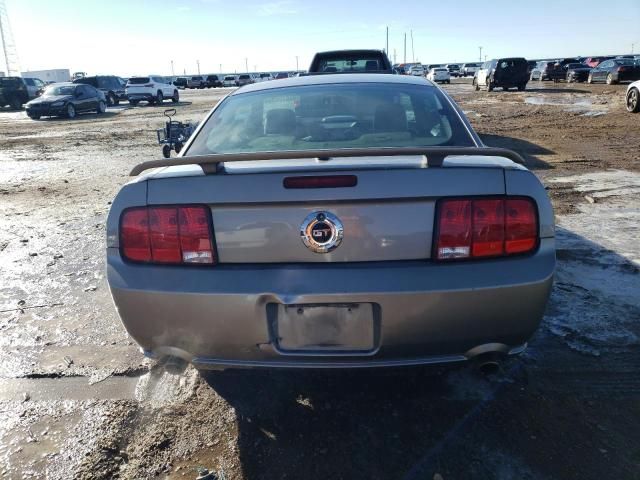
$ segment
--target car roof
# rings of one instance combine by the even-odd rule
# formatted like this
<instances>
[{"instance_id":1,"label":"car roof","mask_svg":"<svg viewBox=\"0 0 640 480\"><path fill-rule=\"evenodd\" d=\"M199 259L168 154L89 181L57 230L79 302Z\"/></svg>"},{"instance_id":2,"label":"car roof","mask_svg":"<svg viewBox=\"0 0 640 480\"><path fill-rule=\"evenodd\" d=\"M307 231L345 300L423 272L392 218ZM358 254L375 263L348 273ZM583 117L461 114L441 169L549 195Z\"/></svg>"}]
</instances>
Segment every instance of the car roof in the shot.
<instances>
[{"instance_id":1,"label":"car roof","mask_svg":"<svg viewBox=\"0 0 640 480\"><path fill-rule=\"evenodd\" d=\"M311 76L292 77L274 82L266 82L253 84L240 88L230 95L234 95L270 89L314 85L361 83L411 84L427 86L433 86L433 83L420 77L400 75L374 73L376 74L357 73L355 74L330 74Z\"/></svg>"},{"instance_id":2,"label":"car roof","mask_svg":"<svg viewBox=\"0 0 640 480\"><path fill-rule=\"evenodd\" d=\"M335 50L329 51L317 52L316 55L342 54L347 53L351 54L370 53L376 53L380 54L384 51L376 49L343 49L341 50Z\"/></svg>"}]
</instances>

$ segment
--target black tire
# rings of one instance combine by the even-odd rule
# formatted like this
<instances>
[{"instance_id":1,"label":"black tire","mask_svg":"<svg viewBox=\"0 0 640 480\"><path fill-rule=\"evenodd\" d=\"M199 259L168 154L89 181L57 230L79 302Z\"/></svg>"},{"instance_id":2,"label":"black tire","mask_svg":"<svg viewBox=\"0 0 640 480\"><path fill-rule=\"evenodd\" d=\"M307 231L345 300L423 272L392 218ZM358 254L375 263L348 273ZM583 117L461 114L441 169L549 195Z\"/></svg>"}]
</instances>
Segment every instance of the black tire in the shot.
<instances>
[{"instance_id":1,"label":"black tire","mask_svg":"<svg viewBox=\"0 0 640 480\"><path fill-rule=\"evenodd\" d=\"M162 146L162 153L164 158L170 158L171 154L171 149L170 145L166 144Z\"/></svg>"},{"instance_id":2,"label":"black tire","mask_svg":"<svg viewBox=\"0 0 640 480\"><path fill-rule=\"evenodd\" d=\"M179 101L179 93L177 89L173 91L172 102L174 103L178 103Z\"/></svg>"},{"instance_id":3,"label":"black tire","mask_svg":"<svg viewBox=\"0 0 640 480\"><path fill-rule=\"evenodd\" d=\"M183 145L180 141L176 142L174 146L174 150L175 150L177 154L179 154L183 147Z\"/></svg>"},{"instance_id":4,"label":"black tire","mask_svg":"<svg viewBox=\"0 0 640 480\"><path fill-rule=\"evenodd\" d=\"M34 120L39 120L41 117L41 115L37 114L28 114L29 118L33 119Z\"/></svg>"},{"instance_id":5,"label":"black tire","mask_svg":"<svg viewBox=\"0 0 640 480\"><path fill-rule=\"evenodd\" d=\"M76 117L77 113L75 107L72 103L68 103L66 109L66 117L70 119L72 119Z\"/></svg>"},{"instance_id":6,"label":"black tire","mask_svg":"<svg viewBox=\"0 0 640 480\"><path fill-rule=\"evenodd\" d=\"M480 89L479 85L478 84L477 79L474 75L474 77L472 81L472 86L474 87L475 91L479 91Z\"/></svg>"},{"instance_id":7,"label":"black tire","mask_svg":"<svg viewBox=\"0 0 640 480\"><path fill-rule=\"evenodd\" d=\"M155 99L155 103L158 105L162 105L164 100L164 99L162 91L158 91Z\"/></svg>"},{"instance_id":8,"label":"black tire","mask_svg":"<svg viewBox=\"0 0 640 480\"><path fill-rule=\"evenodd\" d=\"M627 95L626 102L627 110L631 113L640 113L640 90L634 87L630 89Z\"/></svg>"},{"instance_id":9,"label":"black tire","mask_svg":"<svg viewBox=\"0 0 640 480\"><path fill-rule=\"evenodd\" d=\"M591 73L590 72L587 79L587 83L590 84L594 83L593 82L593 78Z\"/></svg>"},{"instance_id":10,"label":"black tire","mask_svg":"<svg viewBox=\"0 0 640 480\"><path fill-rule=\"evenodd\" d=\"M12 110L21 110L22 108L22 102L20 98L18 97L12 97L9 103Z\"/></svg>"},{"instance_id":11,"label":"black tire","mask_svg":"<svg viewBox=\"0 0 640 480\"><path fill-rule=\"evenodd\" d=\"M107 106L112 106L116 104L117 104L117 99L114 93L110 92L106 95L106 100Z\"/></svg>"},{"instance_id":12,"label":"black tire","mask_svg":"<svg viewBox=\"0 0 640 480\"><path fill-rule=\"evenodd\" d=\"M526 84L521 84L517 86L517 90L520 91L524 91L526 88Z\"/></svg>"},{"instance_id":13,"label":"black tire","mask_svg":"<svg viewBox=\"0 0 640 480\"><path fill-rule=\"evenodd\" d=\"M487 88L488 92L492 92L494 88L494 86L490 78L488 78L487 81Z\"/></svg>"},{"instance_id":14,"label":"black tire","mask_svg":"<svg viewBox=\"0 0 640 480\"><path fill-rule=\"evenodd\" d=\"M606 81L607 85L612 85L618 82L614 81L613 77L611 73L610 72L607 76Z\"/></svg>"},{"instance_id":15,"label":"black tire","mask_svg":"<svg viewBox=\"0 0 640 480\"><path fill-rule=\"evenodd\" d=\"M504 89L502 90L506 92L509 91L510 87L505 86L501 88Z\"/></svg>"},{"instance_id":16,"label":"black tire","mask_svg":"<svg viewBox=\"0 0 640 480\"><path fill-rule=\"evenodd\" d=\"M129 104L133 106L137 106L139 104L139 100L129 100Z\"/></svg>"},{"instance_id":17,"label":"black tire","mask_svg":"<svg viewBox=\"0 0 640 480\"><path fill-rule=\"evenodd\" d=\"M98 114L102 114L106 112L107 104L105 101L101 100L100 100L97 107L96 112Z\"/></svg>"}]
</instances>

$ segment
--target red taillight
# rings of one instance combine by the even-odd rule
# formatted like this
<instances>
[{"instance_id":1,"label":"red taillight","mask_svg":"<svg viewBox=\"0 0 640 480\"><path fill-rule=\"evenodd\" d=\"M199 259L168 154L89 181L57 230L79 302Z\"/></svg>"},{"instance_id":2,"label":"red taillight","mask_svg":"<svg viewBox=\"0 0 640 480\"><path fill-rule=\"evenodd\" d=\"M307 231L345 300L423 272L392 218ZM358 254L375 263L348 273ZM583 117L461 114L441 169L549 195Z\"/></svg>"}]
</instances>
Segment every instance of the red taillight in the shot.
<instances>
[{"instance_id":1,"label":"red taillight","mask_svg":"<svg viewBox=\"0 0 640 480\"><path fill-rule=\"evenodd\" d=\"M129 210L123 215L121 224L120 239L121 247L123 255L130 260L147 262L151 260L151 255L149 234L148 215L147 208L141 209L133 209Z\"/></svg>"},{"instance_id":2,"label":"red taillight","mask_svg":"<svg viewBox=\"0 0 640 480\"><path fill-rule=\"evenodd\" d=\"M532 250L536 247L538 230L536 210L535 206L531 200L525 199L507 199L505 203L505 253L509 254L524 253Z\"/></svg>"},{"instance_id":3,"label":"red taillight","mask_svg":"<svg viewBox=\"0 0 640 480\"><path fill-rule=\"evenodd\" d=\"M535 203L530 199L522 198L485 198L483 199L447 199L438 204L438 221L435 242L436 258L440 260L492 257L526 253L535 249L538 241L538 227Z\"/></svg>"},{"instance_id":4,"label":"red taillight","mask_svg":"<svg viewBox=\"0 0 640 480\"><path fill-rule=\"evenodd\" d=\"M472 251L471 253L473 257L498 256L504 254L504 204L503 200L477 200L472 202L473 218L473 229Z\"/></svg>"},{"instance_id":5,"label":"red taillight","mask_svg":"<svg viewBox=\"0 0 640 480\"><path fill-rule=\"evenodd\" d=\"M470 256L472 237L471 201L467 200L448 200L440 203L440 221L437 246L438 258L443 259L466 258Z\"/></svg>"},{"instance_id":6,"label":"red taillight","mask_svg":"<svg viewBox=\"0 0 640 480\"><path fill-rule=\"evenodd\" d=\"M200 263L211 264L215 262L209 212L206 206L164 206L162 207L145 207L129 209L123 213L121 221L120 246L123 257L132 261L151 263L182 264Z\"/></svg>"}]
</instances>

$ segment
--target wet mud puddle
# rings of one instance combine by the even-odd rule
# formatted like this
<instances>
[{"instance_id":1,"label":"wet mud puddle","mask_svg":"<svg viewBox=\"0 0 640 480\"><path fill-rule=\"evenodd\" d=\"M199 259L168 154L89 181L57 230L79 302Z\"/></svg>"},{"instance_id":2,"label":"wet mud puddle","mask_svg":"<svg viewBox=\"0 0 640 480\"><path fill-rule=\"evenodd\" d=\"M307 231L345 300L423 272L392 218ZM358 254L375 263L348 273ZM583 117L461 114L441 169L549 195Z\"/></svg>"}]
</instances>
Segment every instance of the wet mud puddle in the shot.
<instances>
[{"instance_id":1,"label":"wet mud puddle","mask_svg":"<svg viewBox=\"0 0 640 480\"><path fill-rule=\"evenodd\" d=\"M608 105L595 103L589 98L583 98L577 99L566 96L560 98L556 98L545 95L541 95L537 96L524 97L524 103L530 105L549 105L562 107L566 112L577 113L584 116L598 116L605 115L609 110Z\"/></svg>"}]
</instances>

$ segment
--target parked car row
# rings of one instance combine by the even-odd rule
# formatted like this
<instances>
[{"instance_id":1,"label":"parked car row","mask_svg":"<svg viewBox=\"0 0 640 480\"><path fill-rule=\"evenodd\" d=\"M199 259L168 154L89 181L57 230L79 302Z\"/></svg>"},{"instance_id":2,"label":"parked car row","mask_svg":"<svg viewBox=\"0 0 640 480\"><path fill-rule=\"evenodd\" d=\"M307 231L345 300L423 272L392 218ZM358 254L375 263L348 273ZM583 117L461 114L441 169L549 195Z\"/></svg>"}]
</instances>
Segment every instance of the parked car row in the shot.
<instances>
[{"instance_id":1,"label":"parked car row","mask_svg":"<svg viewBox=\"0 0 640 480\"><path fill-rule=\"evenodd\" d=\"M276 76L271 73L249 73L245 74L236 74L222 75L214 74L199 76L186 76L178 77L171 83L179 89L197 89L226 87L241 86L250 83L257 83L272 80L279 78L288 78L289 73L278 73Z\"/></svg>"},{"instance_id":2,"label":"parked car row","mask_svg":"<svg viewBox=\"0 0 640 480\"><path fill-rule=\"evenodd\" d=\"M609 84L614 84L619 82L640 80L640 57L630 56L616 57L588 57L582 60L578 58L567 58L554 61L539 61L531 71L530 76L531 81L536 80L540 81L549 80L556 81L564 80L568 82L605 82Z\"/></svg>"}]
</instances>

